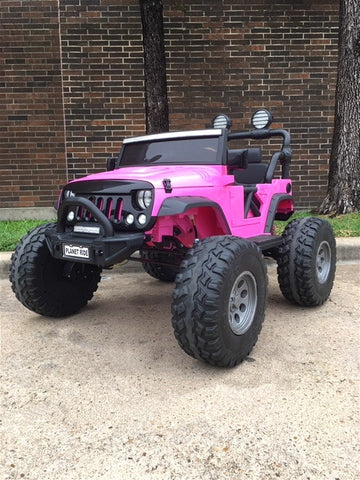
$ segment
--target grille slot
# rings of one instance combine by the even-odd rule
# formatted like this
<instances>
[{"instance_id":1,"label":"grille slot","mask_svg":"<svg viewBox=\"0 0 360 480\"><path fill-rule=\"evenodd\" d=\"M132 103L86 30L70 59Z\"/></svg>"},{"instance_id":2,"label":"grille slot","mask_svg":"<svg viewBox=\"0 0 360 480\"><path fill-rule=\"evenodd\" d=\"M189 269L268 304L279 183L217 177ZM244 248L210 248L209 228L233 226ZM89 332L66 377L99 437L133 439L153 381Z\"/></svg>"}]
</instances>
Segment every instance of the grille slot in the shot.
<instances>
[{"instance_id":1,"label":"grille slot","mask_svg":"<svg viewBox=\"0 0 360 480\"><path fill-rule=\"evenodd\" d=\"M110 195L92 195L88 197L83 196L92 202L111 222L117 223L121 220L123 201L122 197ZM78 207L76 214L78 220L89 221L94 221L93 215L86 209L82 207Z\"/></svg>"}]
</instances>

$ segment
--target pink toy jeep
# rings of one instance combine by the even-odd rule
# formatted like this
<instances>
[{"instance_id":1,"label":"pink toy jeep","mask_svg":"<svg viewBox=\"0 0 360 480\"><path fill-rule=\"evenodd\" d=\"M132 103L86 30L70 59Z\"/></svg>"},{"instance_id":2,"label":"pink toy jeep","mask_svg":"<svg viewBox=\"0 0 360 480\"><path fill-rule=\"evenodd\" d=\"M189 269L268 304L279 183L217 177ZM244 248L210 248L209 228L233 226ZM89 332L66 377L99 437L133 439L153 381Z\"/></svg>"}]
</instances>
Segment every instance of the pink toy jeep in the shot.
<instances>
[{"instance_id":1,"label":"pink toy jeep","mask_svg":"<svg viewBox=\"0 0 360 480\"><path fill-rule=\"evenodd\" d=\"M119 156L108 160L107 171L70 182L63 189L59 198L57 223L44 225L34 229L23 238L13 254L10 275L13 291L26 308L43 315L57 317L73 314L87 304L96 290L103 268L110 268L126 260L140 261L148 274L162 281L175 283L172 308L172 323L177 341L187 354L216 366L235 366L247 356L256 342L263 323L267 293L267 271L264 256L276 258L278 265L278 278L281 291L289 301L305 306L321 305L329 296L335 275L336 254L334 234L328 222L314 218L297 219L289 223L281 237L274 234L274 220L287 220L293 213L292 185L289 176L289 166L291 158L290 137L286 130L269 128L272 118L267 110L258 110L252 117L253 131L230 133L231 121L225 114L214 118L212 128L202 130L166 133L125 139ZM257 144L274 137L282 138L282 147L267 160Z\"/></svg>"}]
</instances>

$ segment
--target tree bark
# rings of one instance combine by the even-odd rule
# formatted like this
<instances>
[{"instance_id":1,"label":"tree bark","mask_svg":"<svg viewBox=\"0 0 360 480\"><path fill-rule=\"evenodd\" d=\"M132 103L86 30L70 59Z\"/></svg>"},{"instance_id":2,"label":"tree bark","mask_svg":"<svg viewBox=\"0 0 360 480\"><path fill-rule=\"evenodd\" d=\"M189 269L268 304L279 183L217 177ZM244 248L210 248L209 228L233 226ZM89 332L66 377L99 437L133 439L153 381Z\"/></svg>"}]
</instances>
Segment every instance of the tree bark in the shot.
<instances>
[{"instance_id":1,"label":"tree bark","mask_svg":"<svg viewBox=\"0 0 360 480\"><path fill-rule=\"evenodd\" d=\"M319 209L320 213L335 215L360 211L360 0L340 0L340 13L337 84L335 98L335 109L333 138L329 166L328 188L326 196Z\"/></svg>"},{"instance_id":2,"label":"tree bark","mask_svg":"<svg viewBox=\"0 0 360 480\"><path fill-rule=\"evenodd\" d=\"M166 77L166 61L164 43L163 16L163 6L161 0L139 0L141 13L143 36L144 58L145 94L146 126L146 133L157 133L169 130L169 120Z\"/></svg>"}]
</instances>

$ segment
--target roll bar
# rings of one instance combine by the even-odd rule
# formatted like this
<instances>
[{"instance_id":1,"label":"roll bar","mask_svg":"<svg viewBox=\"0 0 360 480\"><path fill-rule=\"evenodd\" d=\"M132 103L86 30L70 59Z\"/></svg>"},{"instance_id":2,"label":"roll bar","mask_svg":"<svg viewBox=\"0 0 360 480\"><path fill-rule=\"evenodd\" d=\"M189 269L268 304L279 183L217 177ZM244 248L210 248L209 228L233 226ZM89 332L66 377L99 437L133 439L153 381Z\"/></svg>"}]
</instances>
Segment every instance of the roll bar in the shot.
<instances>
[{"instance_id":1,"label":"roll bar","mask_svg":"<svg viewBox=\"0 0 360 480\"><path fill-rule=\"evenodd\" d=\"M282 150L285 148L290 148L290 135L288 131L281 129L257 129L249 132L229 133L228 138L229 140L234 139L267 139L272 137L279 136L283 137L283 141Z\"/></svg>"},{"instance_id":2,"label":"roll bar","mask_svg":"<svg viewBox=\"0 0 360 480\"><path fill-rule=\"evenodd\" d=\"M268 173L266 176L266 181L269 182L272 177L276 167L277 162L280 161L282 168L282 178L286 179L290 178L289 173L289 168L291 160L290 135L288 131L281 129L256 129L249 132L228 133L228 140L237 139L270 139L268 138L279 136L283 138L283 143L280 152L274 153L270 162Z\"/></svg>"}]
</instances>

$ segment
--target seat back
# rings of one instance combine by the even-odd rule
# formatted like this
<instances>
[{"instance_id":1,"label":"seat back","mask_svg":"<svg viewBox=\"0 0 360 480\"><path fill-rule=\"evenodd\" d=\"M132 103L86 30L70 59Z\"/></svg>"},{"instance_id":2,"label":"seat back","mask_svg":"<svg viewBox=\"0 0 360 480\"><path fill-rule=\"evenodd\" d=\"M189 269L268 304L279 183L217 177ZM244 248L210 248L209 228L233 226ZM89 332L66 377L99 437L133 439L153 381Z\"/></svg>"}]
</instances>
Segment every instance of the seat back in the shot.
<instances>
[{"instance_id":1,"label":"seat back","mask_svg":"<svg viewBox=\"0 0 360 480\"><path fill-rule=\"evenodd\" d=\"M247 165L242 169L238 169L234 171L235 182L241 184L253 184L265 183L265 178L268 165L261 163L262 159L261 148L248 148L246 151L246 161Z\"/></svg>"},{"instance_id":2,"label":"seat back","mask_svg":"<svg viewBox=\"0 0 360 480\"><path fill-rule=\"evenodd\" d=\"M246 168L247 164L247 153L248 149L229 149L228 151L227 164L229 167L234 168Z\"/></svg>"}]
</instances>

